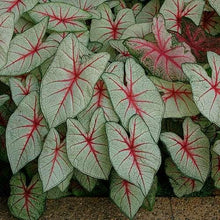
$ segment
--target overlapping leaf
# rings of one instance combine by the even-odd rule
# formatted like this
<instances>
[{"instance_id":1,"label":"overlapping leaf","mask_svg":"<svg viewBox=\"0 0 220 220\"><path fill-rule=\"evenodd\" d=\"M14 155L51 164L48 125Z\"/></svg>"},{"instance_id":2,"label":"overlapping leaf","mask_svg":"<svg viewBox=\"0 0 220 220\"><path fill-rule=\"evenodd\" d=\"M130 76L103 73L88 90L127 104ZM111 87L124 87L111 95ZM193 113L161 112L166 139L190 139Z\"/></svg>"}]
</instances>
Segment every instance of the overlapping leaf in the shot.
<instances>
[{"instance_id":1,"label":"overlapping leaf","mask_svg":"<svg viewBox=\"0 0 220 220\"><path fill-rule=\"evenodd\" d=\"M33 92L24 98L10 118L7 126L6 135L6 144L8 156L12 171L15 173L25 166L29 162L36 158L40 154L42 146L42 141L47 132L46 123L40 110L39 102L39 98L37 93Z\"/></svg>"},{"instance_id":2,"label":"overlapping leaf","mask_svg":"<svg viewBox=\"0 0 220 220\"><path fill-rule=\"evenodd\" d=\"M111 161L114 168L119 175L124 179L134 184L140 188L145 196L147 195L150 189L153 182L154 176L159 168L161 162L161 158L160 151L157 145L154 141L151 135L147 126L140 116L136 115L131 118L129 124L129 137L123 127L118 124L114 122L107 122L106 126L106 130L108 139L110 156Z\"/></svg>"},{"instance_id":3,"label":"overlapping leaf","mask_svg":"<svg viewBox=\"0 0 220 220\"><path fill-rule=\"evenodd\" d=\"M39 217L43 214L46 198L46 194L43 193L42 184L38 174L33 177L29 185L27 187L26 182L26 178L24 174L19 172L12 177L10 183L11 190L9 199L8 200L8 205L11 212L14 216L20 219L28 220L39 219Z\"/></svg>"},{"instance_id":4,"label":"overlapping leaf","mask_svg":"<svg viewBox=\"0 0 220 220\"><path fill-rule=\"evenodd\" d=\"M82 52L88 51L76 38L73 34L70 34L62 41L59 47L55 57L46 74L42 81L41 88L41 98L42 109L45 116L48 122L50 127L54 127L66 121L67 118L71 117L73 118L87 106L92 97L94 88L96 83L100 77L104 70L109 59L109 55L106 53L99 53L91 56L86 62L82 63L81 57L88 54Z\"/></svg>"},{"instance_id":5,"label":"overlapping leaf","mask_svg":"<svg viewBox=\"0 0 220 220\"><path fill-rule=\"evenodd\" d=\"M182 70L181 65L186 62L195 62L195 57L191 54L189 46L185 44L174 45L172 41L172 35L167 31L165 26L165 22L162 15L158 15L158 16L154 18L152 28L153 32L156 42L152 42L137 38L131 38L126 40L125 44L131 54L138 58L143 65L154 75L156 75L166 80L170 81L175 80L186 81L187 79Z\"/></svg>"},{"instance_id":6,"label":"overlapping leaf","mask_svg":"<svg viewBox=\"0 0 220 220\"><path fill-rule=\"evenodd\" d=\"M193 97L196 104L201 113L212 122L219 126L220 126L220 56L212 52L208 52L207 55L209 64L212 70L212 74L210 78L206 71L200 65L196 64L183 64L183 70L184 72L187 76L189 78L193 93Z\"/></svg>"},{"instance_id":7,"label":"overlapping leaf","mask_svg":"<svg viewBox=\"0 0 220 220\"><path fill-rule=\"evenodd\" d=\"M212 161L212 165L211 176L214 181L214 183L215 187L220 188L220 156L220 152L218 149L218 154L216 151L216 147L218 147L219 150L220 142L219 144L220 141L217 141L214 146L212 150L211 149Z\"/></svg>"},{"instance_id":8,"label":"overlapping leaf","mask_svg":"<svg viewBox=\"0 0 220 220\"><path fill-rule=\"evenodd\" d=\"M38 2L38 0L1 0L0 3L0 14L2 14L6 12L10 12L14 13L15 17L15 23L23 13L29 10L35 6Z\"/></svg>"},{"instance_id":9,"label":"overlapping leaf","mask_svg":"<svg viewBox=\"0 0 220 220\"><path fill-rule=\"evenodd\" d=\"M115 110L119 117L123 126L127 128L131 117L136 114L140 115L144 120L149 128L153 138L157 141L159 137L161 126L161 122L163 115L164 108L162 100L158 91L152 82L147 77L143 68L132 59L131 58L126 61L125 68L124 82L118 78L115 74L111 74L105 73L102 77L106 85L111 98L111 100Z\"/></svg>"},{"instance_id":10,"label":"overlapping leaf","mask_svg":"<svg viewBox=\"0 0 220 220\"><path fill-rule=\"evenodd\" d=\"M209 173L210 166L209 143L209 141L205 134L201 132L200 126L192 122L191 118L186 118L183 123L183 129L184 137L183 139L174 133L170 132L166 132L162 133L160 137L161 141L165 144L174 162L183 174L191 178L196 179L204 183Z\"/></svg>"},{"instance_id":11,"label":"overlapping leaf","mask_svg":"<svg viewBox=\"0 0 220 220\"><path fill-rule=\"evenodd\" d=\"M21 17L17 22L15 25L14 30L14 32L15 34L22 33L32 27L33 27L33 24L29 21L28 21L25 19Z\"/></svg>"},{"instance_id":12,"label":"overlapping leaf","mask_svg":"<svg viewBox=\"0 0 220 220\"><path fill-rule=\"evenodd\" d=\"M213 147L213 151L217 154L220 155L220 140L217 140L214 145Z\"/></svg>"},{"instance_id":13,"label":"overlapping leaf","mask_svg":"<svg viewBox=\"0 0 220 220\"><path fill-rule=\"evenodd\" d=\"M9 100L10 98L8 95L4 94L2 95L0 95L0 106L2 106L5 102Z\"/></svg>"},{"instance_id":14,"label":"overlapping leaf","mask_svg":"<svg viewBox=\"0 0 220 220\"><path fill-rule=\"evenodd\" d=\"M66 149L66 145L65 141L61 142L60 143L60 138L58 133L53 127L48 134L43 146L43 149L40 155L38 162L38 168L41 179L43 183L43 187L44 191L47 191L52 188L56 186L67 178L67 176L71 173L73 169L68 159Z\"/></svg>"},{"instance_id":15,"label":"overlapping leaf","mask_svg":"<svg viewBox=\"0 0 220 220\"><path fill-rule=\"evenodd\" d=\"M180 32L183 30L180 26L181 20L183 17L187 17L191 19L198 25L199 25L203 10L205 2L206 1L200 0L165 0L165 1L160 9L160 13L163 14L163 15L166 20L167 29L175 31Z\"/></svg>"},{"instance_id":16,"label":"overlapping leaf","mask_svg":"<svg viewBox=\"0 0 220 220\"><path fill-rule=\"evenodd\" d=\"M154 84L158 89L162 96L162 98L165 104L165 107L164 118L179 118L187 116L194 116L200 113L199 112L199 111L193 100L191 88L189 84L185 84L181 82L172 82L166 81L156 77L150 77Z\"/></svg>"},{"instance_id":17,"label":"overlapping leaf","mask_svg":"<svg viewBox=\"0 0 220 220\"><path fill-rule=\"evenodd\" d=\"M22 80L14 78L10 78L9 83L10 81L10 87L12 95L12 98L16 105L17 105L21 102L23 98L29 94L34 91L38 92L39 90L38 80L37 80L35 76L31 75L28 75L25 81L23 83Z\"/></svg>"},{"instance_id":18,"label":"overlapping leaf","mask_svg":"<svg viewBox=\"0 0 220 220\"><path fill-rule=\"evenodd\" d=\"M181 197L185 195L187 195L194 192L200 191L204 184L199 181L188 177L182 174L177 168L170 158L169 157L166 161L166 173L169 177L169 180L173 188L174 192L177 197Z\"/></svg>"},{"instance_id":19,"label":"overlapping leaf","mask_svg":"<svg viewBox=\"0 0 220 220\"><path fill-rule=\"evenodd\" d=\"M219 1L217 0L208 0L210 5L215 9L219 16L220 16L220 8Z\"/></svg>"},{"instance_id":20,"label":"overlapping leaf","mask_svg":"<svg viewBox=\"0 0 220 220\"><path fill-rule=\"evenodd\" d=\"M46 17L39 23L34 26L23 33L15 36L12 40L10 44L8 55L8 60L6 65L0 71L0 75L12 76L21 75L28 72L32 70L38 66L55 53L57 47L57 43L53 42L54 41L42 42L42 40L46 31L48 21Z\"/></svg>"},{"instance_id":21,"label":"overlapping leaf","mask_svg":"<svg viewBox=\"0 0 220 220\"><path fill-rule=\"evenodd\" d=\"M103 110L100 108L94 112L90 124L90 128L88 132L87 131L80 122L74 119L67 119L67 151L68 157L73 166L80 171L92 177L100 179L108 179L109 174L111 169L111 165L109 157L108 149L108 145L107 138L105 132L105 124L106 120L105 119Z\"/></svg>"},{"instance_id":22,"label":"overlapping leaf","mask_svg":"<svg viewBox=\"0 0 220 220\"><path fill-rule=\"evenodd\" d=\"M122 179L118 176L116 172L113 172L111 176L110 192L110 196L111 198L114 202L121 210L123 212L127 215L129 219L132 219L135 215L141 206L144 200L144 196L142 192L138 187L131 183L127 181Z\"/></svg>"},{"instance_id":23,"label":"overlapping leaf","mask_svg":"<svg viewBox=\"0 0 220 220\"><path fill-rule=\"evenodd\" d=\"M66 179L59 184L58 187L59 188L61 192L65 192L68 191L68 188L70 184L71 180L73 176L73 172L71 172L66 178Z\"/></svg>"},{"instance_id":24,"label":"overlapping leaf","mask_svg":"<svg viewBox=\"0 0 220 220\"><path fill-rule=\"evenodd\" d=\"M44 18L45 16L49 17L48 29L54 31L62 32L69 31L73 32L74 31L86 31L87 29L86 25L79 21L81 21L91 18L90 14L86 12L68 4L60 3L46 3L44 4L39 4L30 11L29 14L34 21L38 22Z\"/></svg>"},{"instance_id":25,"label":"overlapping leaf","mask_svg":"<svg viewBox=\"0 0 220 220\"><path fill-rule=\"evenodd\" d=\"M11 41L14 29L14 17L13 13L5 13L1 15L0 16L0 68L2 68L7 62L8 53L10 41Z\"/></svg>"}]
</instances>

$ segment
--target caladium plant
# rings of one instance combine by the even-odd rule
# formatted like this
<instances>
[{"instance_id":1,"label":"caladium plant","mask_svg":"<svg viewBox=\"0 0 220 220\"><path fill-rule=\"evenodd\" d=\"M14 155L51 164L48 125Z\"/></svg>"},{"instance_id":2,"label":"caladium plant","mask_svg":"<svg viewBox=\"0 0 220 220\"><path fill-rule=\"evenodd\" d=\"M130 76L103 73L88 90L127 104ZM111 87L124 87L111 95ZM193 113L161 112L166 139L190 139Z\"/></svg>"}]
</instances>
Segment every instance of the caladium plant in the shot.
<instances>
[{"instance_id":1,"label":"caladium plant","mask_svg":"<svg viewBox=\"0 0 220 220\"><path fill-rule=\"evenodd\" d=\"M0 0L0 186L12 170L8 203L10 211L15 217L26 220L39 219L43 212L46 199L56 199L66 196L89 196L110 195L111 199L129 219L133 219L140 207L152 210L157 192L160 195L169 189L174 189L169 194L179 197L205 193L207 183L213 188L220 188L220 143L219 139L220 123L220 58L219 53L220 14L218 1L188 0L155 0L145 1L131 0L127 1L121 0Z\"/></svg>"}]
</instances>

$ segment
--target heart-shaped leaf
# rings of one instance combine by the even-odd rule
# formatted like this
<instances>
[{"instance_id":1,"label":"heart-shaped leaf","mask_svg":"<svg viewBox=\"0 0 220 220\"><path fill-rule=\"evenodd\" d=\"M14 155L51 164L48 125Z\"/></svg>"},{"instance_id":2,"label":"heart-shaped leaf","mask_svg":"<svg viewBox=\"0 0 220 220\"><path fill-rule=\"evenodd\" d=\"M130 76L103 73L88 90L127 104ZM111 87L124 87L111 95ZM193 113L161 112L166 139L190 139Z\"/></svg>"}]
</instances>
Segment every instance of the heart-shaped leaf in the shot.
<instances>
[{"instance_id":1,"label":"heart-shaped leaf","mask_svg":"<svg viewBox=\"0 0 220 220\"><path fill-rule=\"evenodd\" d=\"M28 220L39 219L39 218L42 214L43 213L45 208L46 196L43 192L42 184L38 174L33 177L29 185L27 187L26 182L26 178L24 174L19 172L12 177L10 181L10 185L11 189L10 196L8 200L8 205L11 212L14 216L20 219Z\"/></svg>"},{"instance_id":2,"label":"heart-shaped leaf","mask_svg":"<svg viewBox=\"0 0 220 220\"><path fill-rule=\"evenodd\" d=\"M71 117L73 118L87 106L92 97L94 88L96 83L105 69L110 56L106 53L99 53L91 56L87 61L82 63L82 59L83 55L88 55L83 51L88 51L76 38L74 34L70 34L61 42L54 59L42 81L41 88L41 102L42 110L48 122L50 127L54 127L66 121L67 118Z\"/></svg>"},{"instance_id":3,"label":"heart-shaped leaf","mask_svg":"<svg viewBox=\"0 0 220 220\"><path fill-rule=\"evenodd\" d=\"M35 6L38 2L40 0L1 0L0 3L0 14L2 14L6 12L10 12L14 13L15 17L15 23L23 13L29 10Z\"/></svg>"},{"instance_id":4,"label":"heart-shaped leaf","mask_svg":"<svg viewBox=\"0 0 220 220\"><path fill-rule=\"evenodd\" d=\"M166 81L156 77L150 77L154 84L162 95L162 98L165 104L165 109L164 118L179 118L187 116L194 116L200 113L199 112L199 111L193 100L191 88L189 84L185 84L181 82L172 82Z\"/></svg>"},{"instance_id":5,"label":"heart-shaped leaf","mask_svg":"<svg viewBox=\"0 0 220 220\"><path fill-rule=\"evenodd\" d=\"M187 17L191 19L198 25L199 25L203 10L205 2L206 1L200 0L165 0L161 8L160 9L160 13L163 14L164 18L166 19L166 23L167 29L173 30L174 31L181 32L181 30L183 30L180 26L181 20L183 17Z\"/></svg>"},{"instance_id":6,"label":"heart-shaped leaf","mask_svg":"<svg viewBox=\"0 0 220 220\"><path fill-rule=\"evenodd\" d=\"M200 181L193 179L183 175L177 168L176 166L171 159L172 158L168 158L165 163L166 168L165 166L166 173L169 177L169 180L173 188L174 192L177 197L181 197L185 195L191 194L191 193L200 191L202 189L203 185Z\"/></svg>"},{"instance_id":7,"label":"heart-shaped leaf","mask_svg":"<svg viewBox=\"0 0 220 220\"><path fill-rule=\"evenodd\" d=\"M158 15L158 16L154 18L152 28L153 32L156 42L152 42L137 38L131 38L125 41L125 44L131 54L138 58L143 65L154 75L156 75L164 79L169 81L176 80L186 81L187 79L182 70L181 64L187 62L195 62L195 57L191 54L189 46L185 44L177 45L172 42L172 35L167 31L165 26L165 22L162 15Z\"/></svg>"},{"instance_id":8,"label":"heart-shaped leaf","mask_svg":"<svg viewBox=\"0 0 220 220\"><path fill-rule=\"evenodd\" d=\"M60 32L71 31L71 32L78 31L86 31L87 29L86 25L79 21L81 21L86 20L90 18L90 14L86 12L68 4L60 3L46 3L44 4L39 4L32 9L29 13L29 14L34 21L37 22L41 21L45 16L49 17L48 29L54 31Z\"/></svg>"},{"instance_id":9,"label":"heart-shaped leaf","mask_svg":"<svg viewBox=\"0 0 220 220\"><path fill-rule=\"evenodd\" d=\"M61 142L60 143L60 138L58 133L53 127L48 134L43 146L43 149L40 155L38 162L38 168L41 179L43 183L43 187L44 191L47 191L52 188L56 186L67 178L67 176L71 173L73 169L68 159L66 149L66 145L65 141Z\"/></svg>"},{"instance_id":10,"label":"heart-shaped leaf","mask_svg":"<svg viewBox=\"0 0 220 220\"><path fill-rule=\"evenodd\" d=\"M141 116L144 120L149 128L152 135L156 142L159 137L161 126L161 122L163 115L164 108L162 100L158 91L154 85L147 77L143 68L132 59L127 59L125 66L125 71L124 82L118 78L115 74L111 74L105 73L102 77L107 87L114 109L119 116L121 122L126 129L130 119L133 115L137 114Z\"/></svg>"},{"instance_id":11,"label":"heart-shaped leaf","mask_svg":"<svg viewBox=\"0 0 220 220\"><path fill-rule=\"evenodd\" d=\"M209 143L209 141L205 134L201 132L200 126L192 122L191 118L186 118L183 123L183 129L184 137L183 139L174 133L170 132L166 132L162 133L160 137L161 141L165 144L174 162L183 174L191 178L196 179L204 183L209 173L210 166Z\"/></svg>"},{"instance_id":12,"label":"heart-shaped leaf","mask_svg":"<svg viewBox=\"0 0 220 220\"><path fill-rule=\"evenodd\" d=\"M154 176L159 168L161 162L161 158L160 151L157 145L154 141L151 135L147 126L140 116L135 115L130 119L129 126L129 137L128 135L122 126L114 122L107 122L106 126L106 130L108 139L110 156L111 161L114 168L119 175L124 179L134 184L140 188L145 196L147 195L150 189L153 182Z\"/></svg>"},{"instance_id":13,"label":"heart-shaped leaf","mask_svg":"<svg viewBox=\"0 0 220 220\"><path fill-rule=\"evenodd\" d=\"M57 48L57 43L51 41L41 42L44 36L46 31L48 21L47 17L39 23L34 26L23 33L15 36L10 43L8 55L8 60L6 65L0 71L0 75L12 76L21 75L28 72L32 70L38 66L54 54Z\"/></svg>"},{"instance_id":14,"label":"heart-shaped leaf","mask_svg":"<svg viewBox=\"0 0 220 220\"><path fill-rule=\"evenodd\" d=\"M94 112L90 124L90 128L88 132L86 130L80 122L74 119L67 119L67 151L68 157L70 161L75 168L88 175L95 178L102 179L108 179L109 174L111 169L111 165L109 157L108 148L107 138L105 132L105 124L106 120L105 119L103 110L100 108Z\"/></svg>"},{"instance_id":15,"label":"heart-shaped leaf","mask_svg":"<svg viewBox=\"0 0 220 220\"><path fill-rule=\"evenodd\" d=\"M10 78L9 83L10 81L10 87L12 95L12 98L16 105L18 105L23 99L23 98L29 94L34 91L38 92L39 90L38 80L37 80L35 76L31 75L28 75L25 81L23 83L22 80L21 80L14 78Z\"/></svg>"},{"instance_id":16,"label":"heart-shaped leaf","mask_svg":"<svg viewBox=\"0 0 220 220\"><path fill-rule=\"evenodd\" d=\"M210 78L206 71L200 65L196 64L183 64L183 70L184 72L187 76L189 78L193 93L193 97L196 104L201 113L212 122L219 126L220 126L220 56L212 52L208 52L207 55L209 64L212 70L212 74Z\"/></svg>"},{"instance_id":17,"label":"heart-shaped leaf","mask_svg":"<svg viewBox=\"0 0 220 220\"><path fill-rule=\"evenodd\" d=\"M34 92L24 98L15 111L11 116L8 123L6 133L6 144L8 156L11 167L13 173L15 173L25 166L29 162L36 158L40 153L42 146L42 142L43 138L47 133L46 123L40 110L38 93Z\"/></svg>"},{"instance_id":18,"label":"heart-shaped leaf","mask_svg":"<svg viewBox=\"0 0 220 220\"><path fill-rule=\"evenodd\" d=\"M13 35L14 27L14 14L12 13L5 13L1 15L0 16L0 68L1 68L7 63L7 59L8 55L9 45Z\"/></svg>"},{"instance_id":19,"label":"heart-shaped leaf","mask_svg":"<svg viewBox=\"0 0 220 220\"><path fill-rule=\"evenodd\" d=\"M219 145L220 147L220 142L219 140L214 144L214 148L211 150L212 158L212 165L211 176L214 181L214 184L216 188L220 189L220 153L219 149L217 154L216 151L216 147L220 148Z\"/></svg>"},{"instance_id":20,"label":"heart-shaped leaf","mask_svg":"<svg viewBox=\"0 0 220 220\"><path fill-rule=\"evenodd\" d=\"M144 200L144 196L142 192L138 187L131 183L127 181L122 179L118 176L116 172L113 172L111 176L110 192L110 196L114 203L119 207L122 212L126 214L126 215L129 219L133 219L133 218L141 206Z\"/></svg>"}]
</instances>

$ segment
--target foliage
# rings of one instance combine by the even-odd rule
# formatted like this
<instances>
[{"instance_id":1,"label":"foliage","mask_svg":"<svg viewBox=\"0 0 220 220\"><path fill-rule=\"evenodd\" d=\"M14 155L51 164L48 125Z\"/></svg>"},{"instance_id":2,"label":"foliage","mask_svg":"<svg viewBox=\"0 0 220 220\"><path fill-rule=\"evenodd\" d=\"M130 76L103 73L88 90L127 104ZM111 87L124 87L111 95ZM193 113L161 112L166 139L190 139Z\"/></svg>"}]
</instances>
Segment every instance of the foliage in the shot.
<instances>
[{"instance_id":1,"label":"foliage","mask_svg":"<svg viewBox=\"0 0 220 220\"><path fill-rule=\"evenodd\" d=\"M110 195L111 200L117 205L126 216L132 219L141 206L152 211L157 194L183 196L212 194L212 189L220 187L220 142L219 138L220 120L220 4L213 0L152 0L148 1L128 0L0 0L0 168L0 185L1 193L10 186L8 205L12 214L21 219L38 219L44 211L46 199L55 199L70 195L79 196L97 196Z\"/></svg>"}]
</instances>

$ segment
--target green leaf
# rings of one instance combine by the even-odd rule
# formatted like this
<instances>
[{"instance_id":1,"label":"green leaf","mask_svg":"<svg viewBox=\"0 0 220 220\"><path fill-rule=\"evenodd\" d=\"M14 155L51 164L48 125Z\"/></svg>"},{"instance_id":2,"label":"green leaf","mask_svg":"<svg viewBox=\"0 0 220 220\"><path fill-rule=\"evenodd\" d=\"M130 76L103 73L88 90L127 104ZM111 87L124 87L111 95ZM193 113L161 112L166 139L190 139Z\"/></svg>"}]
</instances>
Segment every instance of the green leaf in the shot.
<instances>
[{"instance_id":1,"label":"green leaf","mask_svg":"<svg viewBox=\"0 0 220 220\"><path fill-rule=\"evenodd\" d=\"M212 158L212 162L211 160L212 165L211 170L211 176L214 181L214 184L216 188L220 189L220 156L219 152L216 152L218 148L219 151L220 142L219 144L220 140L216 141L214 145L212 151L211 149Z\"/></svg>"},{"instance_id":2,"label":"green leaf","mask_svg":"<svg viewBox=\"0 0 220 220\"><path fill-rule=\"evenodd\" d=\"M5 94L4 94L2 95L0 95L0 106L5 105L3 104L11 98L7 95Z\"/></svg>"},{"instance_id":3,"label":"green leaf","mask_svg":"<svg viewBox=\"0 0 220 220\"><path fill-rule=\"evenodd\" d=\"M6 146L9 160L11 167L13 173L15 173L25 166L29 162L36 158L40 154L42 146L42 142L44 137L47 133L47 128L46 123L40 110L38 93L34 92L24 98L15 111L11 116L8 122L6 133Z\"/></svg>"},{"instance_id":4,"label":"green leaf","mask_svg":"<svg viewBox=\"0 0 220 220\"><path fill-rule=\"evenodd\" d=\"M183 139L174 133L170 132L166 132L162 133L160 137L161 141L165 144L174 162L183 174L191 178L196 179L204 183L209 173L210 167L209 143L209 141L205 134L201 130L200 126L192 122L191 118L186 118L183 123L183 129L184 137Z\"/></svg>"},{"instance_id":5,"label":"green leaf","mask_svg":"<svg viewBox=\"0 0 220 220\"><path fill-rule=\"evenodd\" d=\"M218 140L214 143L213 150L216 154L220 155L220 140Z\"/></svg>"},{"instance_id":6,"label":"green leaf","mask_svg":"<svg viewBox=\"0 0 220 220\"><path fill-rule=\"evenodd\" d=\"M219 1L217 0L208 0L209 4L213 7L220 17L220 8Z\"/></svg>"},{"instance_id":7,"label":"green leaf","mask_svg":"<svg viewBox=\"0 0 220 220\"><path fill-rule=\"evenodd\" d=\"M114 122L107 122L106 127L106 131L108 139L110 156L111 161L114 168L119 175L124 179L134 184L140 188L145 196L147 195L150 189L153 182L154 176L158 170L161 163L161 158L160 151L157 145L154 141L151 135L147 126L140 116L134 115L129 122L129 136L126 132L123 127L118 124Z\"/></svg>"},{"instance_id":8,"label":"green leaf","mask_svg":"<svg viewBox=\"0 0 220 220\"><path fill-rule=\"evenodd\" d=\"M58 187L59 188L61 192L63 192L67 191L70 184L71 180L73 176L73 172L71 172L66 178L66 179L59 184Z\"/></svg>"},{"instance_id":9,"label":"green leaf","mask_svg":"<svg viewBox=\"0 0 220 220\"><path fill-rule=\"evenodd\" d=\"M10 196L8 200L8 205L11 212L14 216L20 219L28 220L39 219L39 218L42 214L44 212L46 199L46 194L43 193L42 184L41 182L38 174L34 176L31 182L27 187L26 182L26 178L24 174L20 172L11 177L10 184L11 189Z\"/></svg>"},{"instance_id":10,"label":"green leaf","mask_svg":"<svg viewBox=\"0 0 220 220\"><path fill-rule=\"evenodd\" d=\"M88 132L80 122L74 119L67 119L67 151L68 157L73 166L80 171L94 178L103 179L108 179L109 174L111 169L111 165L109 157L108 148L107 138L105 132L105 124L106 120L105 119L103 110L100 108L95 111L93 115L90 124L90 128Z\"/></svg>"}]
</instances>

